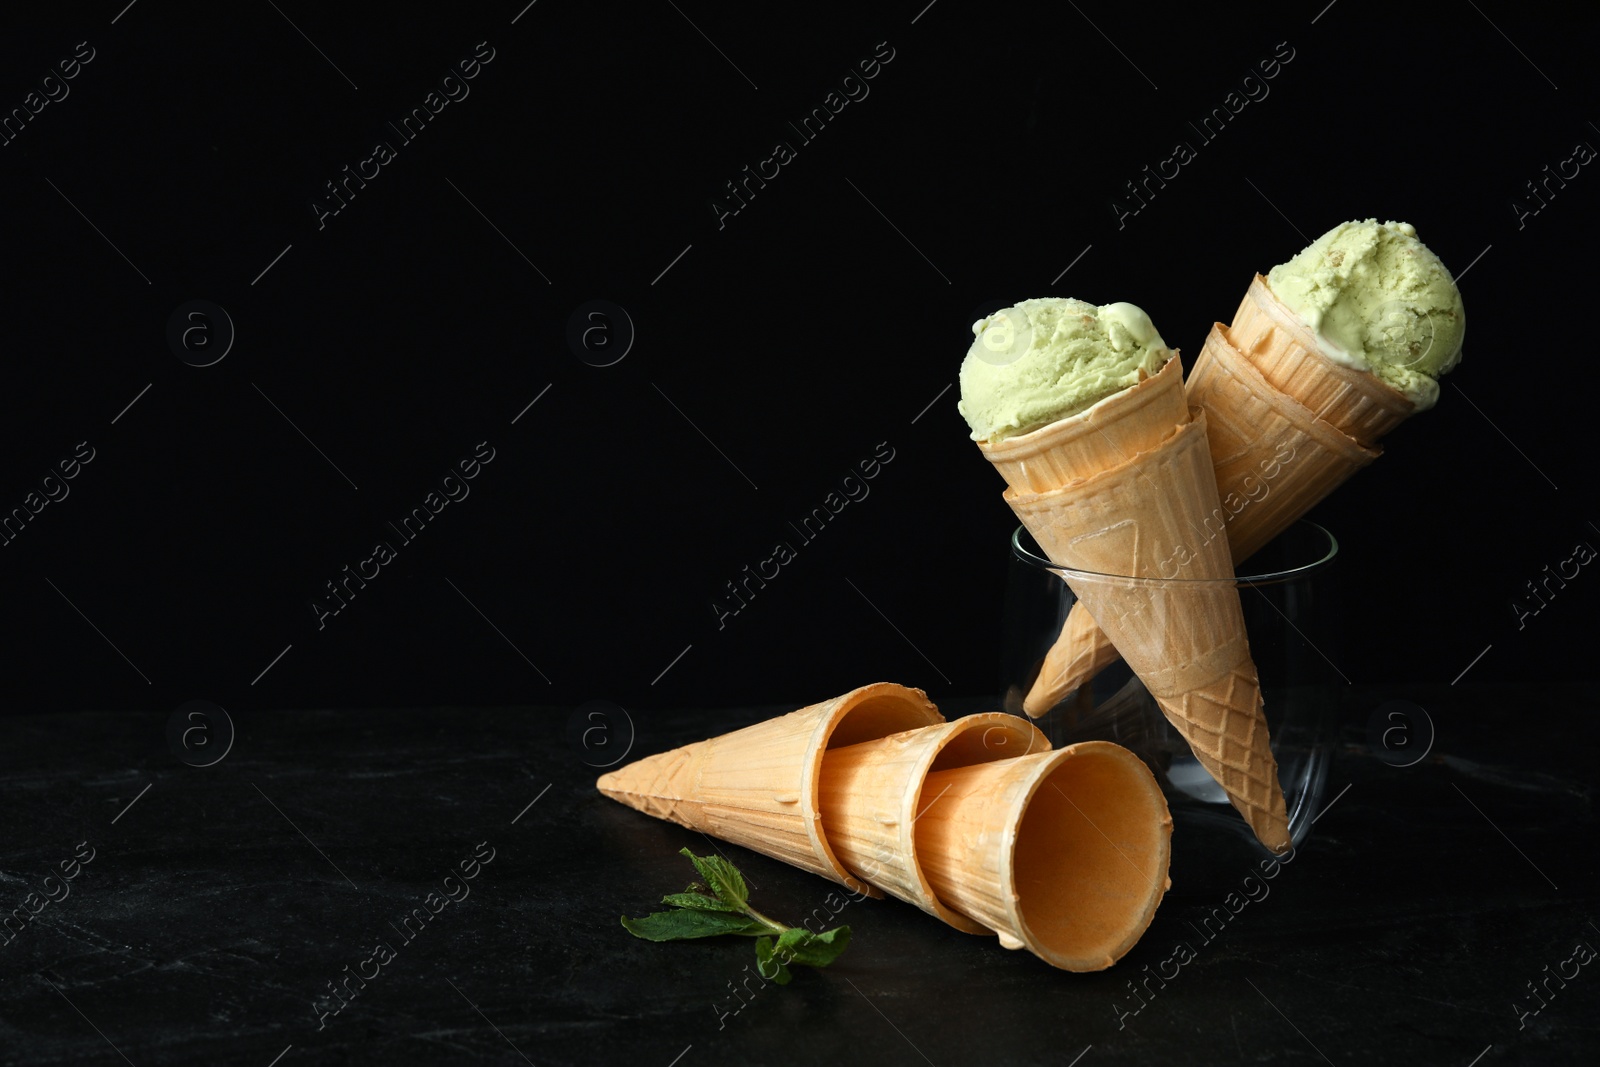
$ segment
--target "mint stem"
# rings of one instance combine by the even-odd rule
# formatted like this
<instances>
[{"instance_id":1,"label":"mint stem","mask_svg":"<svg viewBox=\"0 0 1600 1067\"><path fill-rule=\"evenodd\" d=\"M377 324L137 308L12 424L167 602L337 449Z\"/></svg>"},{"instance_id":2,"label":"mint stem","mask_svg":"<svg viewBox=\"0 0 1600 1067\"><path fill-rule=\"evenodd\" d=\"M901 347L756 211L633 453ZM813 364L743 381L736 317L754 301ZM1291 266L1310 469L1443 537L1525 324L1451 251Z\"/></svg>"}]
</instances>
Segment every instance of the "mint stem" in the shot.
<instances>
[{"instance_id":1,"label":"mint stem","mask_svg":"<svg viewBox=\"0 0 1600 1067\"><path fill-rule=\"evenodd\" d=\"M743 908L744 913L750 917L772 928L773 932L780 935L784 932L788 931L791 927L767 916L751 907L746 903Z\"/></svg>"},{"instance_id":2,"label":"mint stem","mask_svg":"<svg viewBox=\"0 0 1600 1067\"><path fill-rule=\"evenodd\" d=\"M749 906L747 883L735 867L724 858L715 856L697 857L686 847L679 851L693 863L704 882L693 883L683 892L662 899L675 910L651 914L639 919L621 918L622 926L633 936L652 941L688 940L725 934L754 937L758 974L785 986L793 979L788 966L827 967L849 945L850 927L842 926L816 934L781 922Z\"/></svg>"}]
</instances>

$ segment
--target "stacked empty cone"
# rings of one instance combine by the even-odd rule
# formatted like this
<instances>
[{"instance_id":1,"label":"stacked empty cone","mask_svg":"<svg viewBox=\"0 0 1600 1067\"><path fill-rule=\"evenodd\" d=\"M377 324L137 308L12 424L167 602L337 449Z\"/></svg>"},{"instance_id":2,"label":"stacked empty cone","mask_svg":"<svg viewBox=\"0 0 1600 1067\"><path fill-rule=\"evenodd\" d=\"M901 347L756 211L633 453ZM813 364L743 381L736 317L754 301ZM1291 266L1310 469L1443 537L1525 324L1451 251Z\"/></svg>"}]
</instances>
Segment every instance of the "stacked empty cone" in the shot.
<instances>
[{"instance_id":1,"label":"stacked empty cone","mask_svg":"<svg viewBox=\"0 0 1600 1067\"><path fill-rule=\"evenodd\" d=\"M1103 970L1128 951L1147 927L1167 888L1172 820L1153 774L1134 754L1112 743L1088 742L1057 751L1027 720L1003 713L978 714L947 722L921 691L880 682L774 719L633 763L598 779L601 792L638 810L729 840L870 894L895 896L970 934L996 934L1007 948L1025 947L1054 966L1075 971Z\"/></svg>"}]
</instances>

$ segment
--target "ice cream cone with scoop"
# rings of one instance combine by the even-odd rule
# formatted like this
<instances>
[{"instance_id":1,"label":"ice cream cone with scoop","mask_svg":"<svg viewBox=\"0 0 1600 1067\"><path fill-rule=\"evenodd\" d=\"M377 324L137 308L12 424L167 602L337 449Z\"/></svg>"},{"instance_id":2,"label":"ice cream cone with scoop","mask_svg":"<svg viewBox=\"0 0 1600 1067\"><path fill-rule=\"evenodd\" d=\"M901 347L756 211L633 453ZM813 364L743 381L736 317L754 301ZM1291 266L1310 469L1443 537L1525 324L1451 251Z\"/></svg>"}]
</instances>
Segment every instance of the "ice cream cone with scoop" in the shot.
<instances>
[{"instance_id":1,"label":"ice cream cone with scoop","mask_svg":"<svg viewBox=\"0 0 1600 1067\"><path fill-rule=\"evenodd\" d=\"M1347 479L1382 454L1377 441L1411 414L1433 407L1439 395L1437 379L1459 363L1465 322L1460 292L1448 270L1408 224L1369 220L1339 224L1290 260L1253 279L1230 325L1215 324L1187 381L1188 403L1207 412L1209 443L1233 560L1237 565L1280 534ZM1023 703L1032 716L1042 715L1116 658L1115 648L1081 603L1075 605Z\"/></svg>"},{"instance_id":2,"label":"ice cream cone with scoop","mask_svg":"<svg viewBox=\"0 0 1600 1067\"><path fill-rule=\"evenodd\" d=\"M961 369L961 409L982 452L1009 483L1004 498L1054 563L1072 573L1066 580L1266 847L1280 853L1290 845L1284 799L1270 745L1256 669L1251 658L1226 538L1196 536L1220 508L1202 412L1193 417L1184 396L1179 362L1141 308L1125 303L1096 306L1072 299L1026 300L974 325L974 342ZM998 339L992 332L996 318L1006 323Z\"/></svg>"},{"instance_id":3,"label":"ice cream cone with scoop","mask_svg":"<svg viewBox=\"0 0 1600 1067\"><path fill-rule=\"evenodd\" d=\"M1275 387L1297 399L1319 417L1369 448L1411 414L1434 407L1439 395L1438 378L1459 364L1465 323L1461 294L1450 272L1407 223L1367 221L1340 224L1265 277L1256 275L1234 317L1229 339Z\"/></svg>"}]
</instances>

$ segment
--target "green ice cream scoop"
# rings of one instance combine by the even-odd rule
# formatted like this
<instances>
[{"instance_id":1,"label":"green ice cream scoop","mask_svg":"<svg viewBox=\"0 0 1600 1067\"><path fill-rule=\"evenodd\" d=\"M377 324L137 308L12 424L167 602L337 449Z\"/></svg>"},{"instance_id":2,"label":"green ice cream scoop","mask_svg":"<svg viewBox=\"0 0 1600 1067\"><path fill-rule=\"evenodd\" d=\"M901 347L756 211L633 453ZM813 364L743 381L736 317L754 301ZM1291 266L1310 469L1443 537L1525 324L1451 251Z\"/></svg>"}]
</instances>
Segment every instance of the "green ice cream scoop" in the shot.
<instances>
[{"instance_id":1,"label":"green ice cream scoop","mask_svg":"<svg viewBox=\"0 0 1600 1067\"><path fill-rule=\"evenodd\" d=\"M1144 310L1126 302L1097 306L1079 300L1054 297L1025 300L974 323L975 338L961 367L959 411L970 426L974 441L994 441L1025 433L1082 412L1102 400L1139 383L1141 376L1154 376L1172 355Z\"/></svg>"},{"instance_id":2,"label":"green ice cream scoop","mask_svg":"<svg viewBox=\"0 0 1600 1067\"><path fill-rule=\"evenodd\" d=\"M1438 396L1437 378L1459 363L1465 322L1461 295L1454 280L1437 256L1417 238L1416 231L1409 223L1368 220L1347 222L1333 228L1289 261L1273 268L1266 280L1273 294L1311 329L1329 359L1370 372L1409 397L1421 410L1434 406Z\"/></svg>"}]
</instances>

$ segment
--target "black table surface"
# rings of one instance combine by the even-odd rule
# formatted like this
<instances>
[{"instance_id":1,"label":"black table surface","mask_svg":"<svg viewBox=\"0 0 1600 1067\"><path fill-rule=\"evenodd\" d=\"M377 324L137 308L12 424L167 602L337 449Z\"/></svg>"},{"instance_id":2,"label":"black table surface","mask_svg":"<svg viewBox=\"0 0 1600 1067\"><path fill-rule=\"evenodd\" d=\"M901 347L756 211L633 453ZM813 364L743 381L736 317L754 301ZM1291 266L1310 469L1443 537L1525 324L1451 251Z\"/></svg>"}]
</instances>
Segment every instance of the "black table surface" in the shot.
<instances>
[{"instance_id":1,"label":"black table surface","mask_svg":"<svg viewBox=\"0 0 1600 1067\"><path fill-rule=\"evenodd\" d=\"M0 719L0 918L0 1062L7 1064L511 1064L896 1063L919 1064L1291 1063L1590 1064L1599 1048L1600 969L1582 964L1599 944L1593 761L1600 729L1593 686L1548 685L1511 691L1478 687L1353 690L1321 817L1294 860L1206 941L1195 930L1255 870L1253 861L1197 834L1175 842L1171 889L1143 940L1110 971L1074 975L951 928L897 900L851 900L838 915L854 932L849 950L828 970L801 969L786 988L752 979L754 954L746 938L655 945L627 935L618 916L643 914L693 878L679 848L710 852L708 838L609 802L593 789L597 746L574 743L582 729L601 724L635 757L721 732L789 708L633 713L631 726L550 708L289 711L240 717L228 756L209 768L183 765L168 750L165 715L100 712ZM718 843L748 876L757 908L798 922L839 887L764 857ZM1426 707L1438 734L1427 758L1405 769L1381 763L1366 744L1365 714L1396 696ZM363 969L381 940L393 954L340 1008L327 986ZM1194 955L1169 982L1145 981L1181 941ZM401 934L403 919L446 888L455 900L439 905ZM950 701L948 715L981 709L983 701Z\"/></svg>"}]
</instances>

